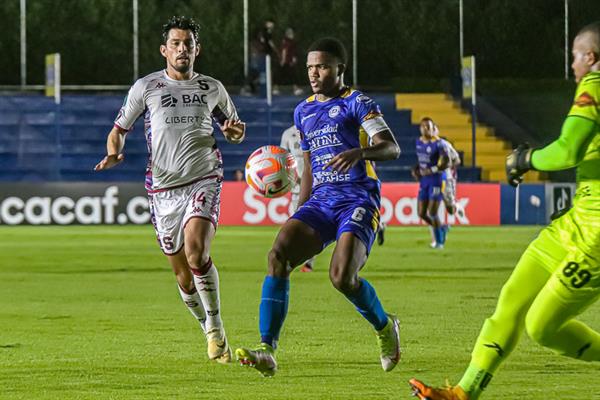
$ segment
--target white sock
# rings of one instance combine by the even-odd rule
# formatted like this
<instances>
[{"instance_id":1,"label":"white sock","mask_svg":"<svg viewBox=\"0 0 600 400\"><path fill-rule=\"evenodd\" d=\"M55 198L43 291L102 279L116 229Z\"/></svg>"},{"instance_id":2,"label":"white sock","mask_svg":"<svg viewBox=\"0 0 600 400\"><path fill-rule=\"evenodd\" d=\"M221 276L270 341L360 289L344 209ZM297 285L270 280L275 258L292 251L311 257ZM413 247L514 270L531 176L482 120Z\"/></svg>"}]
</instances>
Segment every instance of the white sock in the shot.
<instances>
[{"instance_id":1,"label":"white sock","mask_svg":"<svg viewBox=\"0 0 600 400\"><path fill-rule=\"evenodd\" d=\"M182 299L185 304L188 308L191 313L199 322L204 333L206 333L206 316L202 301L197 291L194 287L194 292L190 294L183 291L183 289L178 285L179 292Z\"/></svg>"},{"instance_id":2,"label":"white sock","mask_svg":"<svg viewBox=\"0 0 600 400\"><path fill-rule=\"evenodd\" d=\"M195 285L198 293L203 305L206 315L206 332L209 332L214 329L222 329L222 321L220 315L220 303L219 280L218 272L216 266L209 260L211 266L205 275L193 275Z\"/></svg>"}]
</instances>

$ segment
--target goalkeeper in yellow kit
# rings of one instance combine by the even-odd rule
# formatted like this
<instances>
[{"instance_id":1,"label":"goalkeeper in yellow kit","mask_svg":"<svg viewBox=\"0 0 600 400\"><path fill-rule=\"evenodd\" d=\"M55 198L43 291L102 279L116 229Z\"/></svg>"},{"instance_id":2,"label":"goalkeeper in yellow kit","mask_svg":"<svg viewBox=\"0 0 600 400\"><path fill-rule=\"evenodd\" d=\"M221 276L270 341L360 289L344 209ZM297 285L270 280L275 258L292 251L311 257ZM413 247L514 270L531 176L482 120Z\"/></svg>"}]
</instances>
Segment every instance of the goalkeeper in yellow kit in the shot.
<instances>
[{"instance_id":1,"label":"goalkeeper in yellow kit","mask_svg":"<svg viewBox=\"0 0 600 400\"><path fill-rule=\"evenodd\" d=\"M422 400L475 400L479 398L498 367L509 355L515 347L523 330L535 341L559 354L586 361L600 361L600 334L575 318L600 297L600 21L582 28L574 40L572 68L578 85L572 107L562 127L560 138L543 148L535 150L521 145L508 156L506 162L508 182L515 187L521 182L523 174L529 170L552 171L577 167L577 189L572 209L552 221L527 248L501 292L494 314L485 321L472 353L471 362L458 385L444 388L430 387L415 378L410 381L415 396Z\"/></svg>"}]
</instances>

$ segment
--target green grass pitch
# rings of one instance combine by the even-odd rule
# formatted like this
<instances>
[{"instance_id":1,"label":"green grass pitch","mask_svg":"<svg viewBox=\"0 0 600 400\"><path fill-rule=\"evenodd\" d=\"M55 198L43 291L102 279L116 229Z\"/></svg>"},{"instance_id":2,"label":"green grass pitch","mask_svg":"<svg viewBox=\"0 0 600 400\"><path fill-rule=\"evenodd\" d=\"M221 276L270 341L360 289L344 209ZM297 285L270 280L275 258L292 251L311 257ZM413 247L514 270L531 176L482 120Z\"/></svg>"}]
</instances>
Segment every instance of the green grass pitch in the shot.
<instances>
[{"instance_id":1,"label":"green grass pitch","mask_svg":"<svg viewBox=\"0 0 600 400\"><path fill-rule=\"evenodd\" d=\"M403 357L399 367L387 374L380 369L375 337L368 324L329 283L327 271L331 246L318 258L314 274L292 273L290 306L278 353L279 371L273 379L262 378L254 371L235 364L223 366L207 361L203 335L179 298L174 277L156 244L151 227L0 227L0 399L402 399L411 399L407 380L414 376L435 384L458 381L468 362L471 348L485 317L492 313L498 292L526 246L541 228L537 227L453 228L444 251L428 249L429 236L426 228L388 228L385 246L375 246L363 274L375 286L386 310L401 317ZM266 255L277 228L221 227L215 240L212 255L221 277L223 318L232 347L258 343L258 308L261 286L266 268ZM531 342L526 336L487 388L485 399L567 400L600 398L599 365L580 362L557 356ZM600 318L596 304L581 319L600 329Z\"/></svg>"}]
</instances>

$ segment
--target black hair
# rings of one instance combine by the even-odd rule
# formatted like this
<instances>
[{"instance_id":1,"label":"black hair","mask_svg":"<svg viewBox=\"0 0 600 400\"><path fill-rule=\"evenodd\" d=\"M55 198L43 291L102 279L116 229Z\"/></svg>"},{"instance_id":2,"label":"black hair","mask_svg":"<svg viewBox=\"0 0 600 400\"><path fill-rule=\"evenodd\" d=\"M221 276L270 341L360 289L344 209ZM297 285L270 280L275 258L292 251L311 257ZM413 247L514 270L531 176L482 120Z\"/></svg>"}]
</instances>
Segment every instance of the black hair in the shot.
<instances>
[{"instance_id":1,"label":"black hair","mask_svg":"<svg viewBox=\"0 0 600 400\"><path fill-rule=\"evenodd\" d=\"M198 43L198 35L200 27L193 19L183 16L172 16L167 23L163 25L163 34L162 32L163 40L163 44L166 44L170 29L176 29L189 30L191 31L196 43Z\"/></svg>"},{"instance_id":2,"label":"black hair","mask_svg":"<svg viewBox=\"0 0 600 400\"><path fill-rule=\"evenodd\" d=\"M326 52L334 56L343 64L347 64L347 53L345 48L343 44L338 39L330 37L326 37L317 40L310 45L307 52L318 51Z\"/></svg>"}]
</instances>

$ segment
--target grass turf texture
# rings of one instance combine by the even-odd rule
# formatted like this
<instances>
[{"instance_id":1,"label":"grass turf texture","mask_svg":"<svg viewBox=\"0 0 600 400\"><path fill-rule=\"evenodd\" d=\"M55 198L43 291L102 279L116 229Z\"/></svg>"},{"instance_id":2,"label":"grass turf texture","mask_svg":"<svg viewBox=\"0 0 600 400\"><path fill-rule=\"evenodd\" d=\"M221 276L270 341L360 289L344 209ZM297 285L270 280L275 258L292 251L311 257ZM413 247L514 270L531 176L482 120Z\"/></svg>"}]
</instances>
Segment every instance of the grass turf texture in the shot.
<instances>
[{"instance_id":1,"label":"grass turf texture","mask_svg":"<svg viewBox=\"0 0 600 400\"><path fill-rule=\"evenodd\" d=\"M369 325L329 283L327 271L331 246L317 260L314 273L293 272L290 307L277 356L280 368L276 376L267 380L254 371L235 364L223 366L206 360L205 342L195 321L181 302L172 273L155 242L151 227L0 227L0 399L162 399L189 398L222 399L410 399L407 381L412 375L434 384L442 384L446 377L456 383L468 363L471 347L485 317L492 313L498 293L522 251L540 228L536 227L452 228L445 251L429 250L429 232L424 228L388 228L384 247L375 246L363 275L374 285L387 311L397 313L401 320L404 355L399 367L387 374L381 370L376 341ZM221 227L215 240L212 255L221 277L223 316L232 347L254 345L258 340L258 308L268 249L276 233L276 228ZM576 399L600 396L599 366L559 357L524 338L511 358L505 363L486 391L485 399ZM596 305L581 318L600 329Z\"/></svg>"}]
</instances>

